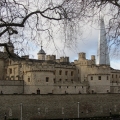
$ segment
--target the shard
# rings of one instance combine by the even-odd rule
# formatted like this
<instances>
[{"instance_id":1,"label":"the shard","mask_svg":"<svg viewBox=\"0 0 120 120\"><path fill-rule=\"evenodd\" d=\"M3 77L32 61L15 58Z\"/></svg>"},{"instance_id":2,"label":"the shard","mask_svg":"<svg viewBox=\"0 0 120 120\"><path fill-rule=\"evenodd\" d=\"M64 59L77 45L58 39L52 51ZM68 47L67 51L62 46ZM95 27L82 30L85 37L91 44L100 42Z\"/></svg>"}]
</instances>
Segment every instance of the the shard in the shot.
<instances>
[{"instance_id":1,"label":"the shard","mask_svg":"<svg viewBox=\"0 0 120 120\"><path fill-rule=\"evenodd\" d=\"M97 64L100 65L110 65L110 62L108 49L108 45L107 41L106 36L105 26L103 17L101 17L100 22L100 24L99 37L98 44L97 59Z\"/></svg>"}]
</instances>

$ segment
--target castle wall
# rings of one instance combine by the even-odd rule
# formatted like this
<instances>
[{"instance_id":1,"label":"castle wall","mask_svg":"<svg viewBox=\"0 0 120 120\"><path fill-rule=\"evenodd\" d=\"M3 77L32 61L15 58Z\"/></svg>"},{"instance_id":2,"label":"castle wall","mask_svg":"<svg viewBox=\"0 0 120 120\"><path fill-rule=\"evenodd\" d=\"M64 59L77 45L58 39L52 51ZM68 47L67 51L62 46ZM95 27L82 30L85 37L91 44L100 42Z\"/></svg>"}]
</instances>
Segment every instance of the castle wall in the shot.
<instances>
[{"instance_id":1,"label":"castle wall","mask_svg":"<svg viewBox=\"0 0 120 120\"><path fill-rule=\"evenodd\" d=\"M3 59L0 59L0 80L3 79L4 79L4 71L5 73L4 61Z\"/></svg>"},{"instance_id":2,"label":"castle wall","mask_svg":"<svg viewBox=\"0 0 120 120\"><path fill-rule=\"evenodd\" d=\"M22 104L22 114L23 120L30 120L30 118L35 117L43 116L48 119L66 118L77 118L78 116L78 105L79 107L79 116L82 117L104 116L109 116L110 114L110 109L112 114L119 114L120 112L120 100L119 102L120 96L117 94L90 94L88 95L0 95L0 101L1 99L0 106L0 119L3 120L4 120L4 114L6 111L7 118L19 118L20 120L21 114L21 102ZM78 103L79 101L79 105Z\"/></svg>"},{"instance_id":3,"label":"castle wall","mask_svg":"<svg viewBox=\"0 0 120 120\"><path fill-rule=\"evenodd\" d=\"M24 91L24 81L18 81L4 80L0 80L0 90L1 94L15 94L13 93L18 94L22 94Z\"/></svg>"}]
</instances>

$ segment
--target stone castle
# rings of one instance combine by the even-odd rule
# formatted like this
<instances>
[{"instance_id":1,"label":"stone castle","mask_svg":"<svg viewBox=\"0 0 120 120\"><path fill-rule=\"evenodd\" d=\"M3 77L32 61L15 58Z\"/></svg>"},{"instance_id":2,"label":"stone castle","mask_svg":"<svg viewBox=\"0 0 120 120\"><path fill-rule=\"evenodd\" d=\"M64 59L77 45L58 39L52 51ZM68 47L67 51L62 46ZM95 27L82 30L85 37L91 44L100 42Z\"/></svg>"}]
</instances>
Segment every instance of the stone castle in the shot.
<instances>
[{"instance_id":1,"label":"stone castle","mask_svg":"<svg viewBox=\"0 0 120 120\"><path fill-rule=\"evenodd\" d=\"M90 60L86 59L86 53L82 52L78 54L78 59L71 63L69 61L69 57L60 57L60 59L56 59L56 55L48 55L47 56L41 45L41 49L38 53L38 59L30 59L28 55L20 57L14 53L14 48L13 43L9 41L7 44L9 51L10 52L12 57L8 57L9 55L4 48L4 52L0 52L0 74L1 72L0 81L0 88L1 94L84 94L105 93L120 93L120 70L116 70L110 67L109 52L108 54L107 42L105 34L104 20L102 19L101 18L100 29L100 34L98 44L98 48L97 61L94 55L91 55L91 59Z\"/></svg>"}]
</instances>

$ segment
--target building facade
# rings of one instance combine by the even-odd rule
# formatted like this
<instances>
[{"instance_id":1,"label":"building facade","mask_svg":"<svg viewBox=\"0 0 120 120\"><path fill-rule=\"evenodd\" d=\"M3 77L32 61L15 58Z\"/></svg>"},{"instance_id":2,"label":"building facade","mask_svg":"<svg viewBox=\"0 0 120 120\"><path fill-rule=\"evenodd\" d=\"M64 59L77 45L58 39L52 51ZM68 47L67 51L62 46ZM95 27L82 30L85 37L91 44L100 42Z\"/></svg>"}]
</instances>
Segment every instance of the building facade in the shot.
<instances>
[{"instance_id":1,"label":"building facade","mask_svg":"<svg viewBox=\"0 0 120 120\"><path fill-rule=\"evenodd\" d=\"M0 81L0 88L1 94L83 94L104 93L119 93L120 91L120 70L116 70L110 67L109 55L108 53L107 44L105 36L105 30L104 23L103 19L101 19L100 28L100 35L99 39L98 46L97 65L96 63L96 59L94 55L91 55L91 59L90 60L86 59L86 53L82 52L78 54L78 59L71 63L69 60L69 57L60 57L60 59L56 59L56 55L48 55L47 56L41 45L41 49L38 53L38 59L30 59L28 55L20 57L15 54L14 52L14 48L13 44L9 41L8 44L8 48L10 52L12 57L10 59L8 54L4 48L4 52L0 52L0 74L1 72Z\"/></svg>"}]
</instances>

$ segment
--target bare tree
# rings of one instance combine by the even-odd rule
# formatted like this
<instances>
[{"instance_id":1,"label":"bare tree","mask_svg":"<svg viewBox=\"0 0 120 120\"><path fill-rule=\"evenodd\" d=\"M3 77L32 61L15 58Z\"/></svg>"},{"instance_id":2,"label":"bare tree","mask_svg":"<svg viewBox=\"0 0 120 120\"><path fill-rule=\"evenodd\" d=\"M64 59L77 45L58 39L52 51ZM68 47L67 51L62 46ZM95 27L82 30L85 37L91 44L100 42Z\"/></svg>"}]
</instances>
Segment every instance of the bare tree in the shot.
<instances>
[{"instance_id":1,"label":"bare tree","mask_svg":"<svg viewBox=\"0 0 120 120\"><path fill-rule=\"evenodd\" d=\"M42 36L45 36L45 39L48 39L48 41L54 37L52 35L54 27L58 27L59 28L58 26L64 30L65 36L65 41L68 45L68 46L75 42L73 40L77 39L76 34L78 29L82 29L83 28L81 27L88 23L94 24L93 23L99 22L100 14L102 12L104 17L107 18L108 23L106 27L107 31L107 33L110 43L116 45L116 47L118 47L120 42L120 14L119 16L120 10L120 4L119 0L58 0L60 1L54 0L45 0L41 2L38 0L26 0L26 2L25 2L21 0L1 0L0 3L0 32L1 42L0 46L7 46L6 42L8 38L12 40L12 42L13 42L17 43L18 47L21 43L27 43L30 41L37 43L36 37L37 37L39 32L39 38L43 39L42 38Z\"/></svg>"}]
</instances>

